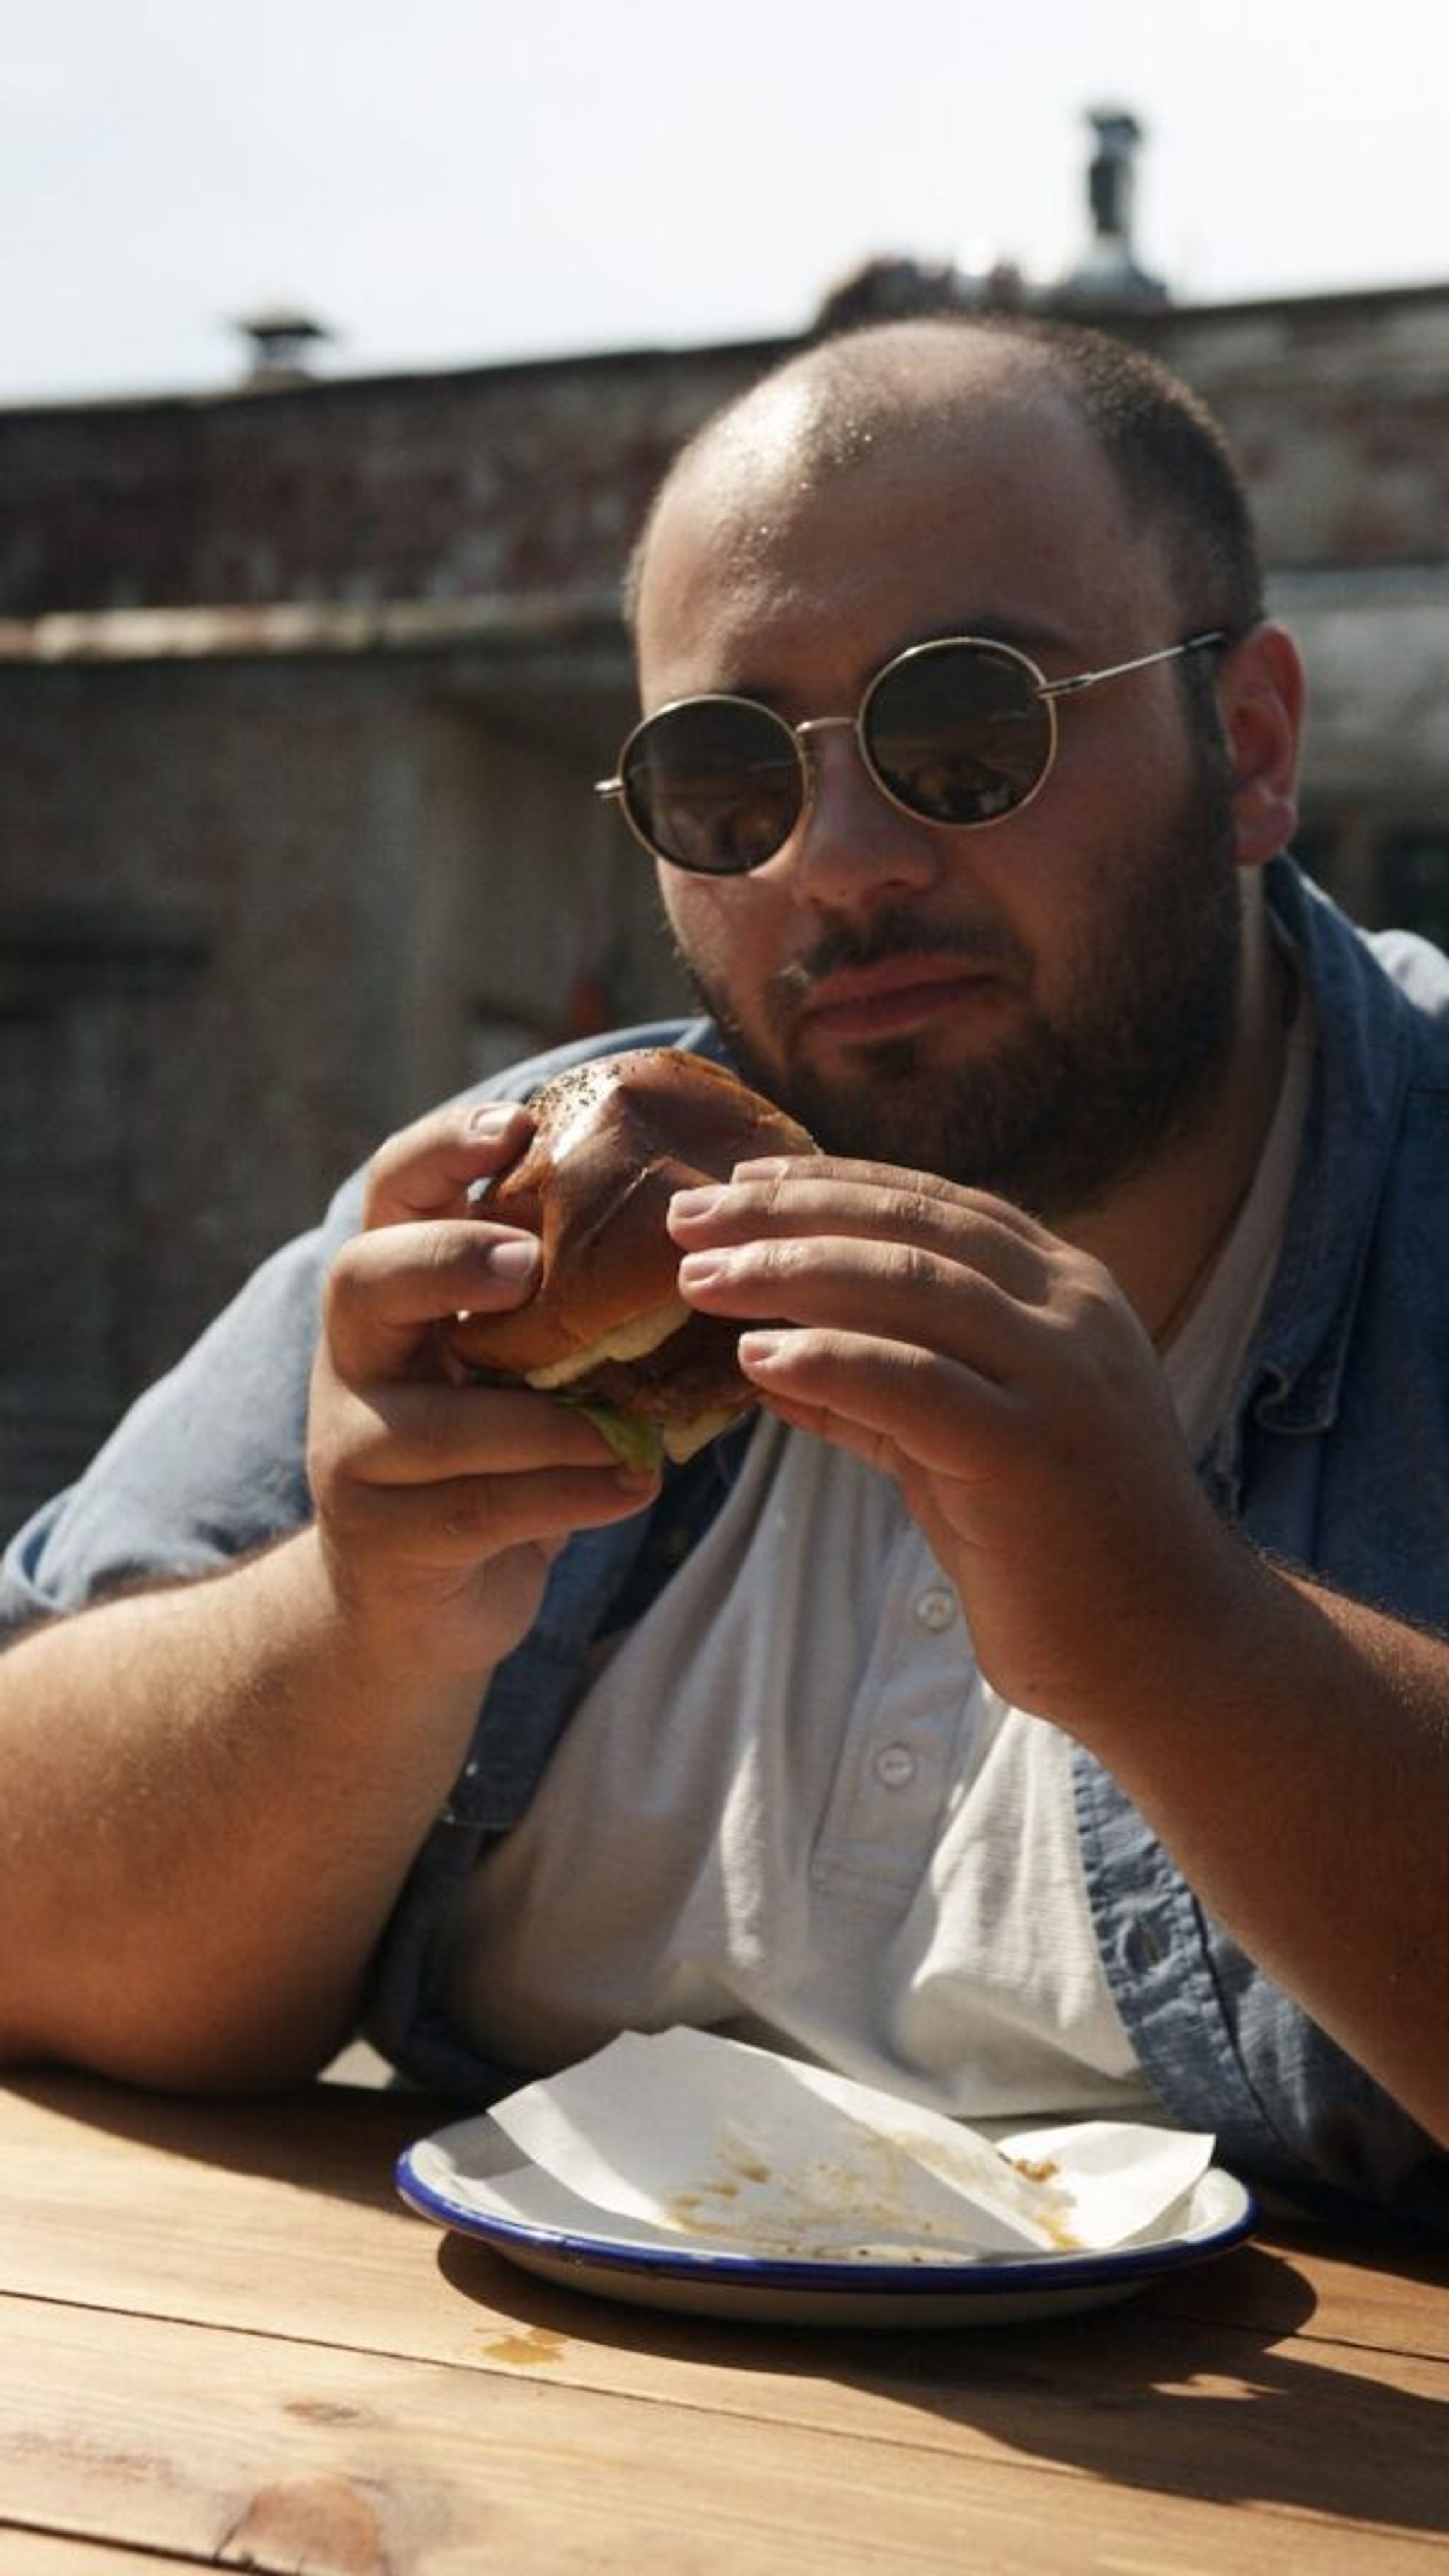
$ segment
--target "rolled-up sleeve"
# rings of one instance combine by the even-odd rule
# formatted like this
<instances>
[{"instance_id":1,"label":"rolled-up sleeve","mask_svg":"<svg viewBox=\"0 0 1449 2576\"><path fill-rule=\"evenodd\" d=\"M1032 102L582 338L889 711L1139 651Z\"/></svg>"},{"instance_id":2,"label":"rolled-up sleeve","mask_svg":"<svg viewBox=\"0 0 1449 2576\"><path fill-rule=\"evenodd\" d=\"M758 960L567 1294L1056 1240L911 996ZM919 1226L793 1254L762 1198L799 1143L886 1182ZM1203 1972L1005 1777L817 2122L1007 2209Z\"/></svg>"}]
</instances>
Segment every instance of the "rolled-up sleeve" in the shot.
<instances>
[{"instance_id":1,"label":"rolled-up sleeve","mask_svg":"<svg viewBox=\"0 0 1449 2576\"><path fill-rule=\"evenodd\" d=\"M15 1536L0 1567L0 1638L131 1584L204 1574L300 1526L311 1515L304 1461L308 1392L325 1273L337 1247L359 1223L360 1183L354 1182L337 1198L324 1224L268 1260L176 1366L136 1402L77 1483L43 1507Z\"/></svg>"}]
</instances>

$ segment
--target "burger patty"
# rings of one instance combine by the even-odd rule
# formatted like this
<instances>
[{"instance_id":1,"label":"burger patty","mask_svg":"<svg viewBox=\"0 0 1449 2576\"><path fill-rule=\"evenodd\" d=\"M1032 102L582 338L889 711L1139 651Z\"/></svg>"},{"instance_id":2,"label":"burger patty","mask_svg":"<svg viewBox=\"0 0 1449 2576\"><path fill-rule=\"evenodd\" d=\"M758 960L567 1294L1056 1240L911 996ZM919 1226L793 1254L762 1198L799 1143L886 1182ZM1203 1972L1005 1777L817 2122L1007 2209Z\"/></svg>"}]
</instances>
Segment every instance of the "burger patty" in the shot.
<instances>
[{"instance_id":1,"label":"burger patty","mask_svg":"<svg viewBox=\"0 0 1449 2576\"><path fill-rule=\"evenodd\" d=\"M686 1422L730 1402L732 1394L744 1405L752 1393L739 1371L736 1354L740 1326L723 1319L697 1314L647 1354L629 1361L605 1361L568 1384L568 1397L612 1405L622 1412L653 1420Z\"/></svg>"}]
</instances>

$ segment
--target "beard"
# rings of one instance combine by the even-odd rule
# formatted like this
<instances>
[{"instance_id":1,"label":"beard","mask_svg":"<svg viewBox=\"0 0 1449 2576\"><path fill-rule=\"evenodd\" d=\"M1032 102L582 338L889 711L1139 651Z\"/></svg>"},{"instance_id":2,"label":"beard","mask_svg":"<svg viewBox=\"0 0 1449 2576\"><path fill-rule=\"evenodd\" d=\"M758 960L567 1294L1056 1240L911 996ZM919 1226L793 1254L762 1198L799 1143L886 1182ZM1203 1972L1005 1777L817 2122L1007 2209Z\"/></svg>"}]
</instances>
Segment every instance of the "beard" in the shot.
<instances>
[{"instance_id":1,"label":"beard","mask_svg":"<svg viewBox=\"0 0 1449 2576\"><path fill-rule=\"evenodd\" d=\"M1203 742L1187 794L1167 827L1117 849L1100 868L1093 933L1065 998L1051 1013L1033 1010L1015 1034L968 1062L942 1068L929 1045L911 1036L858 1046L850 1073L818 1074L803 1057L798 1038L802 1001L821 976L903 955L949 955L1029 987L1030 962L1012 933L991 922L931 924L907 906L883 912L864 929L840 925L774 978L762 998L772 1052L752 1044L723 981L680 952L693 988L728 1040L742 1074L808 1128L827 1153L923 1170L1012 1201L1049 1224L1087 1212L1186 1132L1227 1062L1235 1030L1242 975L1242 926L1231 805L1220 752Z\"/></svg>"}]
</instances>

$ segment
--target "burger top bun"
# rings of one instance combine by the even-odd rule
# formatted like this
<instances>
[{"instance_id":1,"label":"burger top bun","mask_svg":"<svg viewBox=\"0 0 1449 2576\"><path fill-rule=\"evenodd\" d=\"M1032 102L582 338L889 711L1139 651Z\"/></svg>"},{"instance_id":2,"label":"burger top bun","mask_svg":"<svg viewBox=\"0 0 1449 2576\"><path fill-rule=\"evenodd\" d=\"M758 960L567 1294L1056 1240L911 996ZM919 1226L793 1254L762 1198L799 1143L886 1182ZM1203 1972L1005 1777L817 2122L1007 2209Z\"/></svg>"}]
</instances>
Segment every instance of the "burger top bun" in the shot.
<instances>
[{"instance_id":1,"label":"burger top bun","mask_svg":"<svg viewBox=\"0 0 1449 2576\"><path fill-rule=\"evenodd\" d=\"M508 1313L468 1314L448 1328L451 1347L469 1366L543 1387L566 1387L605 1360L631 1360L654 1348L692 1316L676 1287L679 1254L666 1229L666 1211L675 1190L727 1177L738 1162L763 1154L813 1155L818 1149L804 1128L724 1069L694 1054L668 1047L635 1050L593 1060L550 1081L529 1103L536 1129L521 1158L490 1186L480 1212L537 1234L543 1251L541 1286L527 1304Z\"/></svg>"}]
</instances>

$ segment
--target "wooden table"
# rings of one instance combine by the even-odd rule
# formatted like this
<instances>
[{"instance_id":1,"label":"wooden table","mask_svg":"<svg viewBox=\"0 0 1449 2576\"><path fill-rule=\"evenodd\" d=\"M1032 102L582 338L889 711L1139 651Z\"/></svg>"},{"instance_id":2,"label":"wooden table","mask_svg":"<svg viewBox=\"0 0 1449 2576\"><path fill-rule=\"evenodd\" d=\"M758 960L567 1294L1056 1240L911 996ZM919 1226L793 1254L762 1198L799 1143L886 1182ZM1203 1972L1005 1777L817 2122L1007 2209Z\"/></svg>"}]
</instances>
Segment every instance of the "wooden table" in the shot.
<instances>
[{"instance_id":1,"label":"wooden table","mask_svg":"<svg viewBox=\"0 0 1449 2576\"><path fill-rule=\"evenodd\" d=\"M168 2100L50 2075L0 2092L0 2576L121 2576L198 2565L372 2576L615 2570L635 2576L780 2576L1096 2570L1143 2576L1274 2570L1360 2576L1445 2565L1449 2509L1449 2256L1277 2231L1110 2310L1044 2324L917 2334L748 2329L630 2310L530 2280L475 2242L437 2233L394 2201L393 2154L446 2113L416 2098L337 2085L245 2106Z\"/></svg>"}]
</instances>

